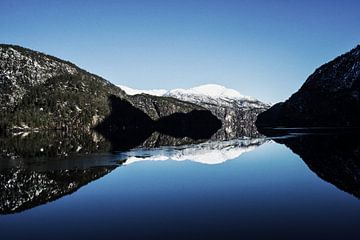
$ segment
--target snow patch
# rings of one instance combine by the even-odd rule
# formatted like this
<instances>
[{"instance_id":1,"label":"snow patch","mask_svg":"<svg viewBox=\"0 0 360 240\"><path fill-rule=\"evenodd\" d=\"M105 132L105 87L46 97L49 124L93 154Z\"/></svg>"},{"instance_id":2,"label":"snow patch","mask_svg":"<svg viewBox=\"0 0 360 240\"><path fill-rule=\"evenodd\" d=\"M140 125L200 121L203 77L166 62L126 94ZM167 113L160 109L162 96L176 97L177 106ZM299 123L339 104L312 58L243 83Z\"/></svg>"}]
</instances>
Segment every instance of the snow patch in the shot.
<instances>
[{"instance_id":1,"label":"snow patch","mask_svg":"<svg viewBox=\"0 0 360 240\"><path fill-rule=\"evenodd\" d=\"M147 94L157 96L163 96L169 90L162 89L144 90L136 89L121 85L116 85L119 87L123 90L129 95L143 94Z\"/></svg>"}]
</instances>

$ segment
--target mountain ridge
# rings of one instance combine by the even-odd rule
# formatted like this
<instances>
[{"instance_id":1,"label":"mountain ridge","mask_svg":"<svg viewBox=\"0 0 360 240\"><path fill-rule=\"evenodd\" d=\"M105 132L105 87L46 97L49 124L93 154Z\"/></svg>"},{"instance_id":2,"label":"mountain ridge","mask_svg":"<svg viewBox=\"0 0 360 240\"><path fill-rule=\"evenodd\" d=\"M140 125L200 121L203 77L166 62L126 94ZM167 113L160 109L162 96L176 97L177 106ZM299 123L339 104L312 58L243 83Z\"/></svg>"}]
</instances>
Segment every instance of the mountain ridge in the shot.
<instances>
[{"instance_id":1,"label":"mountain ridge","mask_svg":"<svg viewBox=\"0 0 360 240\"><path fill-rule=\"evenodd\" d=\"M140 96L144 94L158 94L180 100L193 103L203 107L211 112L223 122L222 127L215 136L216 139L231 139L243 136L254 137L258 136L258 133L255 124L256 119L258 114L264 111L271 106L262 102L254 98L245 96L241 94L236 90L227 88L223 86L215 84L206 84L188 89L177 89L167 90L163 89L157 90L140 90L120 85L127 93L134 94L134 96Z\"/></svg>"},{"instance_id":2,"label":"mountain ridge","mask_svg":"<svg viewBox=\"0 0 360 240\"><path fill-rule=\"evenodd\" d=\"M285 102L281 102L276 104L268 110L259 115L256 123L259 128L284 127L317 127L340 128L359 127L360 119L360 45L358 45L348 52L337 57L316 69L306 80L299 90L290 96Z\"/></svg>"},{"instance_id":3,"label":"mountain ridge","mask_svg":"<svg viewBox=\"0 0 360 240\"><path fill-rule=\"evenodd\" d=\"M228 88L224 86L219 84L210 83L208 84L204 84L189 88L185 88L163 89L138 89L123 85L116 84L117 86L124 90L128 95L147 94L157 96L168 96L178 94L188 94L201 95L214 98L225 98L238 99L257 100L256 98L244 95L234 89Z\"/></svg>"},{"instance_id":4,"label":"mountain ridge","mask_svg":"<svg viewBox=\"0 0 360 240\"><path fill-rule=\"evenodd\" d=\"M101 77L86 71L67 61L33 50L15 45L1 44L0 49L0 98L0 130L9 129L62 129L77 128L89 129L94 127L110 114L109 97L113 95L128 102L145 113L153 120L157 120L175 113L188 113L194 110L205 110L201 106L171 98L146 95L132 96L126 94L123 90Z\"/></svg>"}]
</instances>

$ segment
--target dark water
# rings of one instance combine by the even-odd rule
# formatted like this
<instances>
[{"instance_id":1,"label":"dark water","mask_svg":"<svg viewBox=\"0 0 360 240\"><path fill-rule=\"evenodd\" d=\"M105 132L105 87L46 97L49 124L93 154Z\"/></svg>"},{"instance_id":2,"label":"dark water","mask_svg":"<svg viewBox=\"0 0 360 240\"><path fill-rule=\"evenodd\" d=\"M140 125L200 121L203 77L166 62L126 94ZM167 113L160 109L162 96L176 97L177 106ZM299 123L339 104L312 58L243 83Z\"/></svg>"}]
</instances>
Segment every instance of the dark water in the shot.
<instances>
[{"instance_id":1,"label":"dark water","mask_svg":"<svg viewBox=\"0 0 360 240\"><path fill-rule=\"evenodd\" d=\"M79 151L79 141L69 140L64 136L47 147L29 140L28 147L24 149L22 140L11 140L11 148L7 139L2 141L3 155L1 160L0 227L1 239L242 239L358 239L360 222L360 145L357 135L315 134L280 137L272 140L262 138L201 142L185 145L187 140L171 141L178 146L140 149L118 152L95 151L96 149L109 150L109 146L98 142L92 147L94 136L81 138L83 145ZM150 139L144 146L157 146ZM20 153L20 157L11 157L12 151Z\"/></svg>"}]
</instances>

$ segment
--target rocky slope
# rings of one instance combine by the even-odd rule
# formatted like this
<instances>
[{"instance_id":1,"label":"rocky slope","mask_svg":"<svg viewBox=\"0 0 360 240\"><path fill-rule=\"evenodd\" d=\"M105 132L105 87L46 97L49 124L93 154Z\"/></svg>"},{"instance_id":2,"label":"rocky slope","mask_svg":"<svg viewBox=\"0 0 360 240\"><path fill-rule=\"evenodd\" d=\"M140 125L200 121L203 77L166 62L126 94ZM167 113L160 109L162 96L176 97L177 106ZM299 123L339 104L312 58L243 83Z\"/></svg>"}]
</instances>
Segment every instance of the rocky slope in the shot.
<instances>
[{"instance_id":1,"label":"rocky slope","mask_svg":"<svg viewBox=\"0 0 360 240\"><path fill-rule=\"evenodd\" d=\"M311 75L308 78L301 88L286 101L275 105L267 111L259 115L256 123L259 128L274 127L282 126L285 127L360 127L360 45L349 52L336 58L328 63L319 68Z\"/></svg>"},{"instance_id":2,"label":"rocky slope","mask_svg":"<svg viewBox=\"0 0 360 240\"><path fill-rule=\"evenodd\" d=\"M17 46L0 44L0 51L0 130L9 129L23 130L36 128L45 129L89 129L95 126L110 114L110 106L108 101L110 96L115 96L128 102L145 113L153 120L179 112L186 113L196 110L205 110L194 104L170 98L145 95L129 96L122 90L101 77L91 74L71 63L39 52Z\"/></svg>"},{"instance_id":3,"label":"rocky slope","mask_svg":"<svg viewBox=\"0 0 360 240\"><path fill-rule=\"evenodd\" d=\"M214 84L208 84L188 89L180 89L166 90L162 89L146 90L139 90L124 86L120 86L126 93L136 95L141 93L152 94L159 96L163 96L170 97L195 104L201 106L210 111L218 118L222 121L222 127L214 138L224 140L244 136L257 136L258 134L256 130L255 124L254 124L258 114L264 111L270 107L269 105L250 97L244 96L235 90L226 88L222 86Z\"/></svg>"}]
</instances>

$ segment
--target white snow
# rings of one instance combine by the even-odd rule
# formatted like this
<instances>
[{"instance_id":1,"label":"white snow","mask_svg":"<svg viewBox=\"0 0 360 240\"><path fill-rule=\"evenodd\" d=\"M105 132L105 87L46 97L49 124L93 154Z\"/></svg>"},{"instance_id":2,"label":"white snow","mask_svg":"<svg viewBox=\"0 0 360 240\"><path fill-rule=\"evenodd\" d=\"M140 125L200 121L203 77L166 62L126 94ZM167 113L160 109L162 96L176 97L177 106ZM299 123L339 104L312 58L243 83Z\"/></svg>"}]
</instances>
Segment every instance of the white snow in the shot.
<instances>
[{"instance_id":1,"label":"white snow","mask_svg":"<svg viewBox=\"0 0 360 240\"><path fill-rule=\"evenodd\" d=\"M82 111L83 110L76 105L75 106L76 110L79 112L80 112Z\"/></svg>"},{"instance_id":2,"label":"white snow","mask_svg":"<svg viewBox=\"0 0 360 240\"><path fill-rule=\"evenodd\" d=\"M82 148L82 146L78 146L76 150L76 152L79 152Z\"/></svg>"},{"instance_id":3,"label":"white snow","mask_svg":"<svg viewBox=\"0 0 360 240\"><path fill-rule=\"evenodd\" d=\"M142 90L136 89L121 85L116 85L119 87L123 90L129 95L130 95L143 94L141 93L157 96L163 96L169 90L162 89L144 90Z\"/></svg>"},{"instance_id":4,"label":"white snow","mask_svg":"<svg viewBox=\"0 0 360 240\"><path fill-rule=\"evenodd\" d=\"M207 85L203 85L187 89L174 89L169 91L164 95L200 95L215 98L219 98L240 99L244 99L242 98L250 99L250 97L247 97L241 94L237 91L233 89L227 88L223 86L215 84L205 84Z\"/></svg>"},{"instance_id":5,"label":"white snow","mask_svg":"<svg viewBox=\"0 0 360 240\"><path fill-rule=\"evenodd\" d=\"M190 161L199 163L204 164L220 164L232 159L234 159L238 157L242 154L253 150L265 142L267 140L259 138L260 139L247 139L227 141L221 142L222 141L209 142L197 145L190 146L186 147L167 149L153 149L137 151L132 151L126 154L127 155L127 159L124 165L132 164L136 162L149 161L165 161L169 160L174 161Z\"/></svg>"},{"instance_id":6,"label":"white snow","mask_svg":"<svg viewBox=\"0 0 360 240\"><path fill-rule=\"evenodd\" d=\"M253 100L253 98L240 94L238 91L216 84L206 84L195 87L187 89L183 89L181 88L169 90L162 89L158 89L144 90L136 89L122 85L117 85L122 89L128 94L131 95L139 94L143 93L158 96L173 96L171 97L180 96L200 96L213 98L217 99L221 98L230 99L242 99Z\"/></svg>"}]
</instances>

